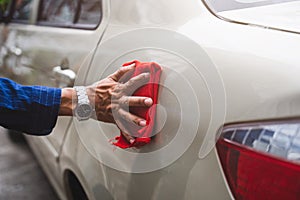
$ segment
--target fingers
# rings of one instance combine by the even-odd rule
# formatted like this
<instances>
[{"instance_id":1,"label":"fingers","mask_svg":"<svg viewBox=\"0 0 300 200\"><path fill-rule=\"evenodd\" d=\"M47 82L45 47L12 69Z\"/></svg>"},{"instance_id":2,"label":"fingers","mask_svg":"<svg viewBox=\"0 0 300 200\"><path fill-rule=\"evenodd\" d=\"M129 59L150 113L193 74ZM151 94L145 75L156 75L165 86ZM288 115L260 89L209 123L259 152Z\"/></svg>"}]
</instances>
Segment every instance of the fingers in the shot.
<instances>
[{"instance_id":1,"label":"fingers","mask_svg":"<svg viewBox=\"0 0 300 200\"><path fill-rule=\"evenodd\" d=\"M124 75L129 72L132 71L133 71L134 67L135 69L135 65L134 63L130 65L125 67L122 67L108 77L109 78L110 78L117 82L123 77L124 79Z\"/></svg>"},{"instance_id":2,"label":"fingers","mask_svg":"<svg viewBox=\"0 0 300 200\"><path fill-rule=\"evenodd\" d=\"M133 92L148 82L150 78L150 73L143 73L131 78L134 72L135 64L133 64L126 67L123 67L109 76L110 81L119 82L114 87L111 104L115 105L116 109L112 109L117 111L114 116L114 120L117 125L122 132L123 135L128 142L132 144L135 142L135 137L129 134L128 135L129 131L125 128L135 129L139 130L140 128L137 126L145 127L147 124L146 120L136 115L129 112L129 107L149 107L153 105L153 100L148 97L131 96Z\"/></svg>"},{"instance_id":3,"label":"fingers","mask_svg":"<svg viewBox=\"0 0 300 200\"><path fill-rule=\"evenodd\" d=\"M135 138L126 133L122 132L124 133L122 133L123 135L130 144L133 144L135 142Z\"/></svg>"},{"instance_id":4,"label":"fingers","mask_svg":"<svg viewBox=\"0 0 300 200\"><path fill-rule=\"evenodd\" d=\"M119 112L118 110L120 116L125 120L130 123L132 123L136 124L140 126L146 126L146 120L133 114L128 112L121 108L120 110L119 108Z\"/></svg>"},{"instance_id":5,"label":"fingers","mask_svg":"<svg viewBox=\"0 0 300 200\"><path fill-rule=\"evenodd\" d=\"M135 66L133 63L132 66L130 64L131 69L124 74L119 80L119 83L124 83L128 81L133 75L135 71Z\"/></svg>"},{"instance_id":6,"label":"fingers","mask_svg":"<svg viewBox=\"0 0 300 200\"><path fill-rule=\"evenodd\" d=\"M149 81L150 75L149 73L143 73L141 74L140 74L132 78L124 84L124 89L125 89L127 94L131 94L140 87L144 85Z\"/></svg>"},{"instance_id":7,"label":"fingers","mask_svg":"<svg viewBox=\"0 0 300 200\"><path fill-rule=\"evenodd\" d=\"M127 106L139 107L137 106L146 107L144 106L148 107L152 106L153 102L154 101L150 98L146 97L130 96L131 97L127 96L124 96L119 100L120 106L126 107Z\"/></svg>"},{"instance_id":8,"label":"fingers","mask_svg":"<svg viewBox=\"0 0 300 200\"><path fill-rule=\"evenodd\" d=\"M128 135L128 131L125 127L124 124L124 120L118 120L116 123L118 127L122 132L122 134L129 143L133 144L135 142L135 138L129 134Z\"/></svg>"}]
</instances>

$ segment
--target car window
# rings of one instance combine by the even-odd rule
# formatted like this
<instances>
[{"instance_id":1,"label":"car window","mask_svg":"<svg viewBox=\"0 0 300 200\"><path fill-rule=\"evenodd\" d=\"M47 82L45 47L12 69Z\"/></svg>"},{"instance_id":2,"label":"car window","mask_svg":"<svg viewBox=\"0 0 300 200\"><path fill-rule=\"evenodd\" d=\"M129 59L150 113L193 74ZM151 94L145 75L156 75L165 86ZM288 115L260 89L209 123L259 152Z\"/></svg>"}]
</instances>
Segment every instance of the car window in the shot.
<instances>
[{"instance_id":1,"label":"car window","mask_svg":"<svg viewBox=\"0 0 300 200\"><path fill-rule=\"evenodd\" d=\"M82 0L80 6L80 10L77 24L85 24L96 25L100 22L101 16L101 3L100 1L86 0Z\"/></svg>"},{"instance_id":2,"label":"car window","mask_svg":"<svg viewBox=\"0 0 300 200\"><path fill-rule=\"evenodd\" d=\"M299 18L299 14L300 0L202 0L205 1L212 12L213 12L222 19L229 21L234 22L253 25L265 28L294 33L300 33Z\"/></svg>"},{"instance_id":3,"label":"car window","mask_svg":"<svg viewBox=\"0 0 300 200\"><path fill-rule=\"evenodd\" d=\"M289 2L298 1L300 0L205 0L205 1L210 7L213 11L218 12L233 10L243 9L246 8L250 8L268 5L272 5L282 3Z\"/></svg>"},{"instance_id":4,"label":"car window","mask_svg":"<svg viewBox=\"0 0 300 200\"><path fill-rule=\"evenodd\" d=\"M40 3L40 8L39 13L38 24L43 25L62 27L77 28L95 28L99 23L101 19L101 2L98 0L42 0Z\"/></svg>"},{"instance_id":5,"label":"car window","mask_svg":"<svg viewBox=\"0 0 300 200\"><path fill-rule=\"evenodd\" d=\"M58 25L63 25L67 26L68 25L73 24L73 22L76 12L78 1L66 0L42 0L40 8L41 8L40 13L39 21L41 22L45 22Z\"/></svg>"},{"instance_id":6,"label":"car window","mask_svg":"<svg viewBox=\"0 0 300 200\"><path fill-rule=\"evenodd\" d=\"M7 11L8 11L8 5L9 7L10 0L0 0L0 22L1 22L3 21Z\"/></svg>"},{"instance_id":7,"label":"car window","mask_svg":"<svg viewBox=\"0 0 300 200\"><path fill-rule=\"evenodd\" d=\"M15 2L13 15L12 16L12 21L21 21L25 23L29 21L32 7L32 4L33 0L16 0Z\"/></svg>"}]
</instances>

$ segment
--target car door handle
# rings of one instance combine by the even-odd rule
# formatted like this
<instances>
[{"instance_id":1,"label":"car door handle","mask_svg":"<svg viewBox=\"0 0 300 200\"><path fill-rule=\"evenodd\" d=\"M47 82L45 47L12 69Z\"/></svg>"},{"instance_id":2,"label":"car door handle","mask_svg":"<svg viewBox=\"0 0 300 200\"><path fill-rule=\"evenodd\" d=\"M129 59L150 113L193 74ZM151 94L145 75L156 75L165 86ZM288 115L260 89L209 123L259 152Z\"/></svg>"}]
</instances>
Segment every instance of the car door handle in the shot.
<instances>
[{"instance_id":1,"label":"car door handle","mask_svg":"<svg viewBox=\"0 0 300 200\"><path fill-rule=\"evenodd\" d=\"M19 48L15 46L13 46L9 48L9 53L10 53L18 57L22 55L23 53L22 49Z\"/></svg>"},{"instance_id":2,"label":"car door handle","mask_svg":"<svg viewBox=\"0 0 300 200\"><path fill-rule=\"evenodd\" d=\"M76 74L73 70L69 69L65 69L60 66L57 66L53 68L53 75L56 82L57 87L63 88L64 87L72 87L74 84L76 76Z\"/></svg>"}]
</instances>

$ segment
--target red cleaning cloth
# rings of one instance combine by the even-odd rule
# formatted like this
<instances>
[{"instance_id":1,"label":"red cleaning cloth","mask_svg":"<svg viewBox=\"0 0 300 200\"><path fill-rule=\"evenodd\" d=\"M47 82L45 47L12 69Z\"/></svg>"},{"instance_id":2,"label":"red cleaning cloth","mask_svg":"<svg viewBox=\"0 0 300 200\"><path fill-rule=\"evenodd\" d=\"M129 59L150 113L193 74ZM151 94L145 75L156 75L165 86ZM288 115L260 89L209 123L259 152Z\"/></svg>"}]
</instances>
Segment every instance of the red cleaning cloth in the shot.
<instances>
[{"instance_id":1,"label":"red cleaning cloth","mask_svg":"<svg viewBox=\"0 0 300 200\"><path fill-rule=\"evenodd\" d=\"M130 62L123 64L123 67L133 64L135 64L135 71L131 77L134 77L142 73L149 73L150 77L148 83L142 86L135 91L132 96L138 96L149 97L153 99L153 104L151 108L143 107L131 107L130 110L131 113L143 118L147 121L147 127L142 127L137 130L135 124L135 128L128 126L127 129L131 135L137 136L134 143L131 144L126 140L122 133L114 139L118 140L113 144L123 149L133 147L140 147L147 144L151 141L151 136L153 131L155 120L156 110L156 106L158 98L158 94L160 77L162 69L159 65L153 62L145 62L143 63L135 60L135 61Z\"/></svg>"}]
</instances>

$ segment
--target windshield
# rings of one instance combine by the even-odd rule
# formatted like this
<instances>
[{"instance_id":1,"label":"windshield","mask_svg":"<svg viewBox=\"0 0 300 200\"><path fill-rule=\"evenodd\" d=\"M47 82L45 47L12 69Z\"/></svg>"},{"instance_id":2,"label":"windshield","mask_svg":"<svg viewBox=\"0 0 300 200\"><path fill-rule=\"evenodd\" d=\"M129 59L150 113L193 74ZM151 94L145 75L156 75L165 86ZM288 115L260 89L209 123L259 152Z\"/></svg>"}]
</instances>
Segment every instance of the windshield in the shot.
<instances>
[{"instance_id":1,"label":"windshield","mask_svg":"<svg viewBox=\"0 0 300 200\"><path fill-rule=\"evenodd\" d=\"M209 6L213 11L218 12L224 11L241 9L246 8L257 7L261 6L268 5L283 3L287 2L300 1L298 0L205 0Z\"/></svg>"},{"instance_id":2,"label":"windshield","mask_svg":"<svg viewBox=\"0 0 300 200\"><path fill-rule=\"evenodd\" d=\"M300 33L300 28L299 24L300 20L299 10L300 6L300 0L204 0L207 4L210 9L213 12L222 19L240 23L256 25L261 27L294 33Z\"/></svg>"}]
</instances>

